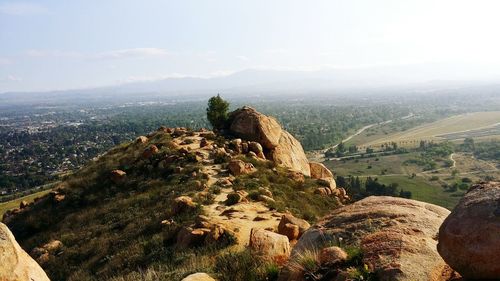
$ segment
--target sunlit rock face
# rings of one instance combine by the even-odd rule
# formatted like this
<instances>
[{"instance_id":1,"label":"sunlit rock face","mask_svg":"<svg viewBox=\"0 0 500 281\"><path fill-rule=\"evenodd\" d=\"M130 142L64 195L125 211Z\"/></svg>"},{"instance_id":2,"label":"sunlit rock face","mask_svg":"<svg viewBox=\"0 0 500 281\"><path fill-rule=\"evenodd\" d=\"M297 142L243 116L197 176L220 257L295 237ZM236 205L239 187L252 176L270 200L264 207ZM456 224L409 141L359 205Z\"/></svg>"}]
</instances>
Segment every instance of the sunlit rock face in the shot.
<instances>
[{"instance_id":1,"label":"sunlit rock face","mask_svg":"<svg viewBox=\"0 0 500 281\"><path fill-rule=\"evenodd\" d=\"M299 141L289 133L281 128L281 125L273 118L258 112L253 108L245 106L231 113L229 118L230 122L229 129L231 133L245 140L251 141L255 141L261 144L264 149L267 156L279 166L290 168L292 170L298 171L307 176L310 176L310 171L309 162Z\"/></svg>"},{"instance_id":2,"label":"sunlit rock face","mask_svg":"<svg viewBox=\"0 0 500 281\"><path fill-rule=\"evenodd\" d=\"M10 231L7 226L0 222L0 280L5 281L50 281L46 274L42 269L19 245Z\"/></svg>"}]
</instances>

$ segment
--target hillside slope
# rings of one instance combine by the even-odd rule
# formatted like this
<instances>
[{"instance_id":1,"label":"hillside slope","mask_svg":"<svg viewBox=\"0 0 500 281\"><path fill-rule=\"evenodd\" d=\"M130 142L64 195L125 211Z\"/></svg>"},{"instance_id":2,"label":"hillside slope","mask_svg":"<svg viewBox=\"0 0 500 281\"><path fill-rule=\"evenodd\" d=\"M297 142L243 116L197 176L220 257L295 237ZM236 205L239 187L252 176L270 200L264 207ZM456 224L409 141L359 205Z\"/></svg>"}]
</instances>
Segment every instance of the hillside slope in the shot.
<instances>
[{"instance_id":1,"label":"hillside slope","mask_svg":"<svg viewBox=\"0 0 500 281\"><path fill-rule=\"evenodd\" d=\"M61 183L55 191L29 205L5 214L4 220L12 230L22 247L38 261L53 280L179 280L189 274L199 271L207 272L219 277L227 275L227 267L220 266L226 256L234 254L244 257L253 229L266 229L273 232L281 232L286 240L299 238L297 233L290 234L278 226L285 216L300 225L306 222L290 215L313 222L348 199L343 189L336 187L331 173L323 170L324 166L309 165L297 160L305 159L301 145L283 129L285 139L274 133L277 139L276 144L260 143L243 131L238 132L252 141L229 136L223 137L206 130L193 131L183 128L161 128L155 132L114 148ZM280 262L275 260L268 266L272 269L254 273L264 280ZM247 108L243 111L249 119L268 120L258 113ZM298 168L307 165L306 177ZM257 132L265 124L257 122L257 128ZM296 229L290 222L288 228Z\"/></svg>"}]
</instances>

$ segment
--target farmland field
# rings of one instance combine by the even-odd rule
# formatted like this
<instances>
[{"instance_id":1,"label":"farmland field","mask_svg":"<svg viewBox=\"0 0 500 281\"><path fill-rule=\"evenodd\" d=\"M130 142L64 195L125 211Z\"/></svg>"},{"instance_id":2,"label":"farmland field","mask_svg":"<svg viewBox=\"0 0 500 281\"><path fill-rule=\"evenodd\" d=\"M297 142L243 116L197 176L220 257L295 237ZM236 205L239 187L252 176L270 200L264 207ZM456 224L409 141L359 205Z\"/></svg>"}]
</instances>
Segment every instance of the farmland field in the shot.
<instances>
[{"instance_id":1,"label":"farmland field","mask_svg":"<svg viewBox=\"0 0 500 281\"><path fill-rule=\"evenodd\" d=\"M418 126L407 130L402 130L398 132L388 124L371 130L352 139L351 142L359 146L366 147L376 147L386 143L395 142L402 146L416 146L422 140L430 141L451 140L460 140L466 137L482 138L483 139L500 138L500 111L493 111L489 112L478 112L459 115L454 116Z\"/></svg>"},{"instance_id":2,"label":"farmland field","mask_svg":"<svg viewBox=\"0 0 500 281\"><path fill-rule=\"evenodd\" d=\"M413 152L412 153L346 160L332 160L326 161L323 163L337 175L342 176L353 176L358 177L362 180L368 177L377 178L379 182L385 184L398 183L398 189L412 192L412 199L414 199L439 205L449 209L453 208L464 194L464 190L449 191L442 186L449 186L460 182L465 179L471 183L483 180L489 177L496 179L500 179L500 164L495 161L488 161L476 159L471 153L454 153L451 158L455 164L451 167L445 167L439 162L435 170L425 171L420 167L416 165L405 163L408 159L416 157L419 153Z\"/></svg>"}]
</instances>

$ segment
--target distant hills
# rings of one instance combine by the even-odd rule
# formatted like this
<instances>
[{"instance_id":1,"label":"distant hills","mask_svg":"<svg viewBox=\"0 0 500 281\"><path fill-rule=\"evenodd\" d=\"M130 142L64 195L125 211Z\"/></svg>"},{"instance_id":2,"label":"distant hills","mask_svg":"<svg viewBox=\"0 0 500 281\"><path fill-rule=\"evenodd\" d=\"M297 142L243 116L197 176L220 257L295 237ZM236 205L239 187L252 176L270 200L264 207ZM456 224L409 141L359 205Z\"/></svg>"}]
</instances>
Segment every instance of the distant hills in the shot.
<instances>
[{"instance_id":1,"label":"distant hills","mask_svg":"<svg viewBox=\"0 0 500 281\"><path fill-rule=\"evenodd\" d=\"M332 68L312 71L294 70L278 70L248 69L224 76L204 77L179 77L157 80L126 83L103 87L42 92L9 92L0 94L0 101L4 104L24 102L40 102L69 100L90 101L102 101L119 99L123 101L159 97L204 97L218 92L225 95L244 96L248 94L259 94L264 93L268 95L285 93L290 94L329 94L343 92L359 91L365 93L369 90L372 92L392 90L408 90L422 92L431 91L437 89L455 89L467 86L498 84L496 76L491 74L487 80L469 75L475 68L462 72L451 71L453 66L445 64L436 64L431 67L427 65L407 65L384 67L380 66L353 68Z\"/></svg>"}]
</instances>

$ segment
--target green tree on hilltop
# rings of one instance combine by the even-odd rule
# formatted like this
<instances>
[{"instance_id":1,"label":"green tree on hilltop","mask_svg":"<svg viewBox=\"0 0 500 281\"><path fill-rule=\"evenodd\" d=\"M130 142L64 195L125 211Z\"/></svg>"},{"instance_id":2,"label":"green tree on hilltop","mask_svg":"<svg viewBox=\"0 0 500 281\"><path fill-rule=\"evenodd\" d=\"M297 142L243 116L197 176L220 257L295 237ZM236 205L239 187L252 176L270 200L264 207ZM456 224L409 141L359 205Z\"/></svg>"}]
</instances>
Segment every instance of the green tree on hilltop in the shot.
<instances>
[{"instance_id":1,"label":"green tree on hilltop","mask_svg":"<svg viewBox=\"0 0 500 281\"><path fill-rule=\"evenodd\" d=\"M207 118L211 124L214 130L220 130L224 128L226 124L228 119L228 115L229 103L220 97L219 93L218 95L210 98L208 102L208 106L206 110L207 112Z\"/></svg>"}]
</instances>

